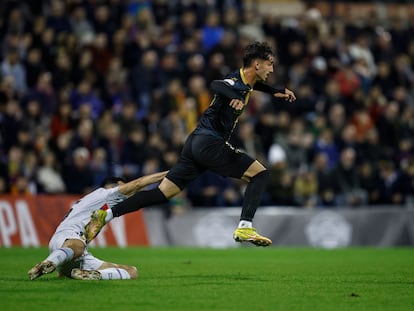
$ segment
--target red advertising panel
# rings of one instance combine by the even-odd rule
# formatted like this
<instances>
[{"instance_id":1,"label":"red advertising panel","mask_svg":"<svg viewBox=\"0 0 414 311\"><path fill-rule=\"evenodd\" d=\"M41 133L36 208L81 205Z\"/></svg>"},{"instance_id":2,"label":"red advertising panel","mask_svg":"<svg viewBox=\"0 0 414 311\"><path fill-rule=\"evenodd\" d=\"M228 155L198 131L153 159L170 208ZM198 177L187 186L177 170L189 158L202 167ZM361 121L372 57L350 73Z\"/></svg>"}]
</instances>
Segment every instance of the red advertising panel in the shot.
<instances>
[{"instance_id":1,"label":"red advertising panel","mask_svg":"<svg viewBox=\"0 0 414 311\"><path fill-rule=\"evenodd\" d=\"M50 238L70 207L79 197L77 196L57 196L39 195L37 196L0 196L0 246L4 247L17 246L33 247L40 246L47 246ZM108 224L91 244L98 246L129 246L148 245L148 238L143 216L141 210L115 219Z\"/></svg>"}]
</instances>

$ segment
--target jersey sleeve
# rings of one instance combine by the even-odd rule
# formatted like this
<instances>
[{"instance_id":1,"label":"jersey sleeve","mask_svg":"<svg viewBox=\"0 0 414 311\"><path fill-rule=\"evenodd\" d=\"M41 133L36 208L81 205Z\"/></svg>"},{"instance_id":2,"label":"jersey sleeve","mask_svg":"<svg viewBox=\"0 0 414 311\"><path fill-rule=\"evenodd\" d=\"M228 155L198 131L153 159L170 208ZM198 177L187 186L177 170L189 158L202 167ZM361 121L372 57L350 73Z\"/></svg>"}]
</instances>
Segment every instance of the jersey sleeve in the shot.
<instances>
[{"instance_id":1,"label":"jersey sleeve","mask_svg":"<svg viewBox=\"0 0 414 311\"><path fill-rule=\"evenodd\" d=\"M261 82L256 82L254 85L253 89L259 91L270 94L281 93L285 93L285 89L283 88L275 88L271 86Z\"/></svg>"},{"instance_id":2,"label":"jersey sleeve","mask_svg":"<svg viewBox=\"0 0 414 311\"><path fill-rule=\"evenodd\" d=\"M118 203L122 202L123 201L127 198L127 196L119 192L119 187L117 186L118 187L111 188L107 190L107 203L110 208Z\"/></svg>"},{"instance_id":3,"label":"jersey sleeve","mask_svg":"<svg viewBox=\"0 0 414 311\"><path fill-rule=\"evenodd\" d=\"M225 97L231 99L238 99L243 101L243 97L236 91L231 87L234 85L234 81L230 79L227 79L223 80L216 80L212 81L211 86L212 91L217 94Z\"/></svg>"}]
</instances>

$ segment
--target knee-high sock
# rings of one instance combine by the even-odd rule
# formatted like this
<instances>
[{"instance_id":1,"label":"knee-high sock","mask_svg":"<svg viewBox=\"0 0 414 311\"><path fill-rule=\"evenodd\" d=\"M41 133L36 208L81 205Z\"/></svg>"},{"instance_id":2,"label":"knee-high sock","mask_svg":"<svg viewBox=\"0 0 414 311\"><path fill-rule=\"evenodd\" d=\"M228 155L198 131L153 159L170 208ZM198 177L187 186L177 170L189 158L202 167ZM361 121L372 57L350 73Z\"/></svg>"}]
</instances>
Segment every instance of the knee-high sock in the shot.
<instances>
[{"instance_id":1,"label":"knee-high sock","mask_svg":"<svg viewBox=\"0 0 414 311\"><path fill-rule=\"evenodd\" d=\"M252 221L254 217L256 211L260 203L261 198L263 193L266 188L269 178L269 174L268 170L265 170L252 177L246 189L240 220Z\"/></svg>"},{"instance_id":2,"label":"knee-high sock","mask_svg":"<svg viewBox=\"0 0 414 311\"><path fill-rule=\"evenodd\" d=\"M54 263L56 267L67 261L71 260L74 256L74 252L71 248L65 247L61 247L61 248L54 250L46 259L46 261L50 261Z\"/></svg>"},{"instance_id":3,"label":"knee-high sock","mask_svg":"<svg viewBox=\"0 0 414 311\"><path fill-rule=\"evenodd\" d=\"M117 204L113 207L111 209L114 217L118 217L125 214L139 210L141 208L152 205L160 204L168 202L168 200L158 187L152 190L144 191L140 191L136 193L124 201Z\"/></svg>"},{"instance_id":4,"label":"knee-high sock","mask_svg":"<svg viewBox=\"0 0 414 311\"><path fill-rule=\"evenodd\" d=\"M119 268L107 268L102 270L98 270L101 274L101 279L104 280L116 280L129 279L131 278L129 274L125 269Z\"/></svg>"}]
</instances>

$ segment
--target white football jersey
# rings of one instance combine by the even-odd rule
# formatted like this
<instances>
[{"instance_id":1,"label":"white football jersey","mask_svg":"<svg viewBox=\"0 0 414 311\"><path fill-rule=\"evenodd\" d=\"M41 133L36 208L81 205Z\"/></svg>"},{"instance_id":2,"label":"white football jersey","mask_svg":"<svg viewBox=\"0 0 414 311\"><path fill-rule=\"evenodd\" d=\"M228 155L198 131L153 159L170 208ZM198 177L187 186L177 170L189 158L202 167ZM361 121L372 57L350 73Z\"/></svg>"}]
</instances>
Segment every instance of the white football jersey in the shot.
<instances>
[{"instance_id":1,"label":"white football jersey","mask_svg":"<svg viewBox=\"0 0 414 311\"><path fill-rule=\"evenodd\" d=\"M55 233L67 230L71 230L79 233L84 231L85 225L90 221L92 212L99 209L105 209L110 208L126 199L128 197L118 192L119 186L113 188L107 189L103 188L99 188L83 197L73 204L67 214L63 220L57 228Z\"/></svg>"}]
</instances>

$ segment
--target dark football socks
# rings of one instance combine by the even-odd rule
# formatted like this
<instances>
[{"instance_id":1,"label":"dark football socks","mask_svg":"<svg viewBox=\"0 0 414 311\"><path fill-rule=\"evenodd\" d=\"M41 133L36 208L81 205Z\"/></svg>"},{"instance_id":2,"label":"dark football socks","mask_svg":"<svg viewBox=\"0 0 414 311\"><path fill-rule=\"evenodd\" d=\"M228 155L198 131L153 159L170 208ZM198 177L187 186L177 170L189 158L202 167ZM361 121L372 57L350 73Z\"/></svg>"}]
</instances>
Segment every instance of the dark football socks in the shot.
<instances>
[{"instance_id":1,"label":"dark football socks","mask_svg":"<svg viewBox=\"0 0 414 311\"><path fill-rule=\"evenodd\" d=\"M111 208L114 217L118 217L128 213L136 211L144 207L152 205L161 204L168 202L168 200L158 187L152 190L144 191L139 191L133 195L122 202L117 204Z\"/></svg>"},{"instance_id":2,"label":"dark football socks","mask_svg":"<svg viewBox=\"0 0 414 311\"><path fill-rule=\"evenodd\" d=\"M254 217L256 211L260 203L262 195L267 185L269 177L269 173L268 170L265 170L252 177L246 189L240 220L252 221Z\"/></svg>"}]
</instances>

